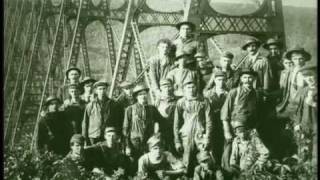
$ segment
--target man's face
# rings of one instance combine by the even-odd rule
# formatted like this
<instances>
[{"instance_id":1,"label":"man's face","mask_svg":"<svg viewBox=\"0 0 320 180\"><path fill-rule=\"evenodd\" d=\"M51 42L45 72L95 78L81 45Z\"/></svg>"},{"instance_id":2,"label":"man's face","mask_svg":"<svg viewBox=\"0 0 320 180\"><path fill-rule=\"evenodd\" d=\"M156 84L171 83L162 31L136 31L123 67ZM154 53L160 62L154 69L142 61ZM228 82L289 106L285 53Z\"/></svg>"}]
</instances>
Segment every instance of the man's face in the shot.
<instances>
[{"instance_id":1,"label":"man's face","mask_svg":"<svg viewBox=\"0 0 320 180\"><path fill-rule=\"evenodd\" d=\"M304 81L307 83L308 87L316 87L317 85L317 80L315 76L316 75L305 75L304 77Z\"/></svg>"},{"instance_id":2,"label":"man's face","mask_svg":"<svg viewBox=\"0 0 320 180\"><path fill-rule=\"evenodd\" d=\"M71 97L72 98L78 98L79 96L79 90L75 88L71 88L73 89L69 89L69 94Z\"/></svg>"},{"instance_id":3,"label":"man's face","mask_svg":"<svg viewBox=\"0 0 320 180\"><path fill-rule=\"evenodd\" d=\"M97 96L101 98L101 97L105 97L107 92L107 87L105 86L100 86L96 87L96 92Z\"/></svg>"},{"instance_id":4,"label":"man's face","mask_svg":"<svg viewBox=\"0 0 320 180\"><path fill-rule=\"evenodd\" d=\"M248 45L247 48L247 52L251 55L257 54L256 53L258 49L258 48L257 44L253 43L252 43Z\"/></svg>"},{"instance_id":5,"label":"man's face","mask_svg":"<svg viewBox=\"0 0 320 180\"><path fill-rule=\"evenodd\" d=\"M305 65L305 60L304 56L300 53L292 53L291 58L292 61L295 67L301 67Z\"/></svg>"},{"instance_id":6,"label":"man's face","mask_svg":"<svg viewBox=\"0 0 320 180\"><path fill-rule=\"evenodd\" d=\"M243 85L247 87L251 87L253 84L253 80L254 80L252 75L248 74L243 74L241 77L241 81Z\"/></svg>"},{"instance_id":7,"label":"man's face","mask_svg":"<svg viewBox=\"0 0 320 180\"><path fill-rule=\"evenodd\" d=\"M88 93L91 93L92 91L93 84L91 81L90 83L86 83L84 86L84 91Z\"/></svg>"},{"instance_id":8,"label":"man's face","mask_svg":"<svg viewBox=\"0 0 320 180\"><path fill-rule=\"evenodd\" d=\"M186 38L190 37L192 30L190 26L186 24L182 25L181 25L179 33L180 37L185 38Z\"/></svg>"},{"instance_id":9,"label":"man's face","mask_svg":"<svg viewBox=\"0 0 320 180\"><path fill-rule=\"evenodd\" d=\"M226 78L223 76L219 76L214 79L216 87L221 88L225 86L225 84Z\"/></svg>"},{"instance_id":10,"label":"man's face","mask_svg":"<svg viewBox=\"0 0 320 180\"><path fill-rule=\"evenodd\" d=\"M284 59L283 61L283 65L286 70L291 69L293 65L293 62L292 61L288 59Z\"/></svg>"},{"instance_id":11,"label":"man's face","mask_svg":"<svg viewBox=\"0 0 320 180\"><path fill-rule=\"evenodd\" d=\"M272 57L273 56L279 56L280 54L280 50L279 46L272 44L270 45L269 46L269 51Z\"/></svg>"},{"instance_id":12,"label":"man's face","mask_svg":"<svg viewBox=\"0 0 320 180\"><path fill-rule=\"evenodd\" d=\"M197 93L197 89L195 84L193 83L189 83L191 84L186 84L184 87L184 92L186 97L195 97Z\"/></svg>"},{"instance_id":13,"label":"man's face","mask_svg":"<svg viewBox=\"0 0 320 180\"><path fill-rule=\"evenodd\" d=\"M170 51L170 49L169 44L165 43L163 43L163 42L159 44L158 47L159 54L164 55L168 55Z\"/></svg>"},{"instance_id":14,"label":"man's face","mask_svg":"<svg viewBox=\"0 0 320 180\"><path fill-rule=\"evenodd\" d=\"M57 100L53 100L55 101L51 101L48 106L48 112L57 112L58 111L59 103Z\"/></svg>"},{"instance_id":15,"label":"man's face","mask_svg":"<svg viewBox=\"0 0 320 180\"><path fill-rule=\"evenodd\" d=\"M74 142L73 144L72 142L71 148L71 152L74 157L80 157L82 153L84 148L80 143L76 142Z\"/></svg>"},{"instance_id":16,"label":"man's face","mask_svg":"<svg viewBox=\"0 0 320 180\"><path fill-rule=\"evenodd\" d=\"M68 79L72 82L79 82L80 75L78 71L76 70L72 70L70 71L69 71L68 75Z\"/></svg>"},{"instance_id":17,"label":"man's face","mask_svg":"<svg viewBox=\"0 0 320 180\"><path fill-rule=\"evenodd\" d=\"M117 136L116 132L107 132L107 134L106 132L104 136L106 143L106 145L109 147L114 147L114 146L116 142L118 137Z\"/></svg>"},{"instance_id":18,"label":"man's face","mask_svg":"<svg viewBox=\"0 0 320 180\"><path fill-rule=\"evenodd\" d=\"M224 69L228 68L228 66L229 68L232 62L232 59L225 57L221 57L220 60L220 66Z\"/></svg>"},{"instance_id":19,"label":"man's face","mask_svg":"<svg viewBox=\"0 0 320 180\"><path fill-rule=\"evenodd\" d=\"M160 90L162 95L165 96L171 96L173 93L173 87L170 85L162 85L164 86L160 86Z\"/></svg>"},{"instance_id":20,"label":"man's face","mask_svg":"<svg viewBox=\"0 0 320 180\"><path fill-rule=\"evenodd\" d=\"M147 91L142 91L138 93L136 97L138 102L139 103L144 105L147 104L148 95Z\"/></svg>"},{"instance_id":21,"label":"man's face","mask_svg":"<svg viewBox=\"0 0 320 180\"><path fill-rule=\"evenodd\" d=\"M157 158L155 159L159 159L160 158L163 151L161 147L159 146L155 146L150 148L150 152L151 156Z\"/></svg>"},{"instance_id":22,"label":"man's face","mask_svg":"<svg viewBox=\"0 0 320 180\"><path fill-rule=\"evenodd\" d=\"M250 131L243 128L237 128L235 131L235 135L241 139L242 140L247 140L249 137Z\"/></svg>"}]
</instances>

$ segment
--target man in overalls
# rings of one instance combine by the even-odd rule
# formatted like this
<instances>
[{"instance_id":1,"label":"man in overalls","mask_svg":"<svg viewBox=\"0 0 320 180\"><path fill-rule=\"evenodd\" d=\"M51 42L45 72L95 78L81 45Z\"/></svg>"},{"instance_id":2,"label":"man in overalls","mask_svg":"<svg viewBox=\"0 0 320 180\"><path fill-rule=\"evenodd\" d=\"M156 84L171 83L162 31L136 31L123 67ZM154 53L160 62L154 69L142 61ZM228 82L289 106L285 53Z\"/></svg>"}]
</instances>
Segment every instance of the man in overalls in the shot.
<instances>
[{"instance_id":1,"label":"man in overalls","mask_svg":"<svg viewBox=\"0 0 320 180\"><path fill-rule=\"evenodd\" d=\"M187 176L192 177L193 175L194 168L196 164L196 158L197 148L201 144L203 145L202 149L207 149L210 145L212 128L211 109L208 100L198 95L198 90L196 84L193 79L186 79L183 84L184 95L183 98L179 99L176 106L174 122L174 133L175 145L177 152L182 153L183 161L187 169Z\"/></svg>"}]
</instances>

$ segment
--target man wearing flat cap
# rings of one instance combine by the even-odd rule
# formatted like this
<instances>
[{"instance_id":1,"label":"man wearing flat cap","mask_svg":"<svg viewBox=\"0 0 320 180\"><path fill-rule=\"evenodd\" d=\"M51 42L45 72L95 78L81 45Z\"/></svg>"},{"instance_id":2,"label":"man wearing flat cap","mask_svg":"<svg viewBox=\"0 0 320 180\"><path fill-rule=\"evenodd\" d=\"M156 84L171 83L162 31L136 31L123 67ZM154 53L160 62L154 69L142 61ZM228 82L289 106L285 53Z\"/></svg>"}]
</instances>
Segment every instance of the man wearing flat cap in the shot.
<instances>
[{"instance_id":1,"label":"man wearing flat cap","mask_svg":"<svg viewBox=\"0 0 320 180\"><path fill-rule=\"evenodd\" d=\"M151 86L151 90L154 91L157 96L160 95L160 86L159 84L160 80L165 78L169 72L173 69L174 63L174 56L172 52L173 50L173 46L172 42L168 39L161 39L157 42L158 54L152 57L148 60L150 66L149 73Z\"/></svg>"},{"instance_id":2,"label":"man wearing flat cap","mask_svg":"<svg viewBox=\"0 0 320 180\"><path fill-rule=\"evenodd\" d=\"M120 148L120 137L118 133L118 130L114 127L106 127L104 131L104 141L98 143L94 145L86 147L85 151L89 152L95 159L94 167L95 167L94 171L97 172L105 174L108 178L114 177L127 179L129 170L131 164L130 163L129 157L125 156L122 152Z\"/></svg>"},{"instance_id":3,"label":"man wearing flat cap","mask_svg":"<svg viewBox=\"0 0 320 180\"><path fill-rule=\"evenodd\" d=\"M160 135L156 134L149 138L147 142L149 151L150 152L146 153L139 158L138 177L138 179L155 179L153 180L160 179L175 179L180 176L184 174L185 168L182 162L175 157L169 151L165 151L163 146L164 142L161 138Z\"/></svg>"},{"instance_id":4,"label":"man wearing flat cap","mask_svg":"<svg viewBox=\"0 0 320 180\"><path fill-rule=\"evenodd\" d=\"M176 103L178 99L174 96L173 91L173 84L171 80L167 79L164 79L160 80L160 92L161 92L160 96L155 103L155 108L156 106L162 118L161 121L161 129L163 129L163 136L166 147L166 149L170 151L170 152L174 152L175 151L173 139L174 139L173 132L174 113L176 105Z\"/></svg>"},{"instance_id":5,"label":"man wearing flat cap","mask_svg":"<svg viewBox=\"0 0 320 180\"><path fill-rule=\"evenodd\" d=\"M83 93L81 94L80 98L86 102L87 105L94 97L93 96L93 84L97 81L92 78L87 76L87 77L84 78L80 83L80 88L83 89Z\"/></svg>"},{"instance_id":6,"label":"man wearing flat cap","mask_svg":"<svg viewBox=\"0 0 320 180\"><path fill-rule=\"evenodd\" d=\"M211 106L211 110L213 121L214 126L213 127L212 134L213 132L212 139L212 143L213 151L216 156L215 158L218 164L220 164L221 157L223 152L224 141L223 130L222 122L220 118L221 109L226 99L228 92L226 88L226 73L222 71L216 71L214 75L215 79L214 83L215 85L213 88L206 92L204 92L204 96L209 100Z\"/></svg>"},{"instance_id":7,"label":"man wearing flat cap","mask_svg":"<svg viewBox=\"0 0 320 180\"><path fill-rule=\"evenodd\" d=\"M76 134L81 133L81 125L83 118L84 113L86 105L86 102L80 98L80 87L78 83L76 84L70 84L67 86L69 95L67 99L66 98L63 104L60 108L61 111L64 111L66 117L68 121L69 122L70 122L73 128L72 129L73 134Z\"/></svg>"},{"instance_id":8,"label":"man wearing flat cap","mask_svg":"<svg viewBox=\"0 0 320 180\"><path fill-rule=\"evenodd\" d=\"M104 80L100 80L93 84L94 92L96 98L88 104L87 104L84 115L84 118L82 122L82 134L85 138L86 142L86 145L91 145L96 143L102 140L105 127L108 126L112 126L117 127L116 109L115 111L116 103L112 99L107 98L107 88L109 84Z\"/></svg>"},{"instance_id":9,"label":"man wearing flat cap","mask_svg":"<svg viewBox=\"0 0 320 180\"><path fill-rule=\"evenodd\" d=\"M279 87L280 73L283 68L282 61L282 53L283 45L281 41L277 39L273 38L271 38L267 40L267 42L263 44L263 48L269 51L269 55L267 56L270 66L272 73L271 85L270 90L273 91L277 90L281 87Z\"/></svg>"},{"instance_id":10,"label":"man wearing flat cap","mask_svg":"<svg viewBox=\"0 0 320 180\"><path fill-rule=\"evenodd\" d=\"M70 142L70 152L61 160L56 161L55 164L58 165L58 169L56 174L53 179L68 179L71 177L78 179L89 178L88 176L84 177L84 172L86 172L85 175L90 174L93 168L94 164L94 158L91 153L90 155L84 148L84 139L82 135L80 134L75 134L71 137Z\"/></svg>"},{"instance_id":11,"label":"man wearing flat cap","mask_svg":"<svg viewBox=\"0 0 320 180\"><path fill-rule=\"evenodd\" d=\"M255 83L254 81L254 86L258 89L263 89L261 90L269 91L270 89L272 73L268 59L259 52L258 51L260 47L261 43L258 39L254 38L249 38L242 47L242 50L247 51L247 56L243 59L243 63L241 64L239 68L241 69L245 68L246 69L251 69L257 73L257 77Z\"/></svg>"},{"instance_id":12,"label":"man wearing flat cap","mask_svg":"<svg viewBox=\"0 0 320 180\"><path fill-rule=\"evenodd\" d=\"M229 90L237 86L238 82L238 79L236 78L234 70L231 67L231 65L233 61L234 56L231 52L227 51L224 51L221 55L219 61L219 65L215 67L212 74L210 79L205 88L204 91L206 91L210 89L214 86L215 78L215 72L219 72L221 71L225 73L226 77L226 89Z\"/></svg>"},{"instance_id":13,"label":"man wearing flat cap","mask_svg":"<svg viewBox=\"0 0 320 180\"><path fill-rule=\"evenodd\" d=\"M251 129L256 128L261 118L259 115L261 115L261 107L262 101L261 94L256 91L253 86L254 80L258 74L250 69L242 69L240 73L240 83L238 87L230 90L222 107L221 112L221 118L223 125L225 140L230 141L233 137L232 124L242 120L244 124L246 124L247 128Z\"/></svg>"},{"instance_id":14,"label":"man wearing flat cap","mask_svg":"<svg viewBox=\"0 0 320 180\"><path fill-rule=\"evenodd\" d=\"M60 106L61 102L57 97L53 96L49 96L46 100L44 104L44 108L45 114L40 120L38 125L37 140L36 146L40 153L44 153L45 151L49 151L54 153L58 155L62 155L64 156L68 153L69 149L69 142L71 135L72 137L70 124L67 122L63 112L58 111L58 107Z\"/></svg>"},{"instance_id":15,"label":"man wearing flat cap","mask_svg":"<svg viewBox=\"0 0 320 180\"><path fill-rule=\"evenodd\" d=\"M197 159L199 164L195 169L193 180L212 180L214 179L219 180L223 180L224 178L223 174L220 168L219 163L216 162L211 154L207 151L200 151L197 155Z\"/></svg>"},{"instance_id":16,"label":"man wearing flat cap","mask_svg":"<svg viewBox=\"0 0 320 180\"><path fill-rule=\"evenodd\" d=\"M175 146L178 153L182 154L184 164L187 168L187 173L188 177L192 177L194 168L196 164L196 160L195 153L199 144L199 142L203 143L203 148L206 149L210 147L211 138L212 130L212 123L211 110L210 105L208 100L198 95L198 90L196 84L193 79L187 78L183 84L184 96L178 100L175 111L174 126L174 132Z\"/></svg>"},{"instance_id":17,"label":"man wearing flat cap","mask_svg":"<svg viewBox=\"0 0 320 180\"><path fill-rule=\"evenodd\" d=\"M68 84L78 84L80 83L81 71L79 68L75 67L71 67L66 71L65 76L67 81L65 86L61 86L57 91L57 97L60 98L61 101L64 101L68 96ZM82 88L80 92L82 93Z\"/></svg>"},{"instance_id":18,"label":"man wearing flat cap","mask_svg":"<svg viewBox=\"0 0 320 180\"><path fill-rule=\"evenodd\" d=\"M177 52L181 51L187 53L189 53L193 58L195 54L196 54L198 50L199 42L196 40L195 39L193 33L195 32L196 28L195 24L191 22L187 21L184 21L177 24L176 27L179 31L179 36L175 41L174 39L173 43L175 46L176 52L176 56L177 58L178 54Z\"/></svg>"},{"instance_id":19,"label":"man wearing flat cap","mask_svg":"<svg viewBox=\"0 0 320 180\"><path fill-rule=\"evenodd\" d=\"M201 80L200 73L197 67L197 63L195 59L192 55L193 54L186 53L182 51L178 51L177 54L176 60L179 62L179 66L175 68L169 72L166 78L169 79L173 82L174 90L174 95L178 97L182 97L183 95L183 90L182 85L183 87L183 82L187 79L191 79L195 81L199 89L200 87ZM200 93L202 92L197 92Z\"/></svg>"},{"instance_id":20,"label":"man wearing flat cap","mask_svg":"<svg viewBox=\"0 0 320 180\"><path fill-rule=\"evenodd\" d=\"M125 112L125 116L123 126L123 134L125 139L126 153L127 155L132 157L137 164L137 162L139 157L145 152L146 148L146 143L149 137L151 137L154 132L155 134L156 126L160 127L159 126L159 121L161 117L160 116L157 110L154 106L148 104L148 94L149 88L147 88L145 84L138 84L133 90L133 96L136 100L136 103L128 107Z\"/></svg>"},{"instance_id":21,"label":"man wearing flat cap","mask_svg":"<svg viewBox=\"0 0 320 180\"><path fill-rule=\"evenodd\" d=\"M233 123L233 128L235 133L235 137L233 140L232 144L232 148L230 156L230 162L229 162L232 169L236 169L240 170L240 173L248 171L252 166L256 165L261 168L263 167L268 160L269 156L269 150L265 147L263 143L260 139L255 130L250 130L243 121L235 121L234 125Z\"/></svg>"}]
</instances>

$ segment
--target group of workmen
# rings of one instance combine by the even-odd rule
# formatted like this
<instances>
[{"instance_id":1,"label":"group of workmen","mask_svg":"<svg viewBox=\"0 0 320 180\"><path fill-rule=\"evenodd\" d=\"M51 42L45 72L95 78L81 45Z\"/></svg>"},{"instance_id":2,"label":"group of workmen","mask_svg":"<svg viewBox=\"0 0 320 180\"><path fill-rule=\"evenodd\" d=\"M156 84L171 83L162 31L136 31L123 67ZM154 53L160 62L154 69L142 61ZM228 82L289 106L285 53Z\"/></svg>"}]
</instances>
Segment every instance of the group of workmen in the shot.
<instances>
[{"instance_id":1,"label":"group of workmen","mask_svg":"<svg viewBox=\"0 0 320 180\"><path fill-rule=\"evenodd\" d=\"M47 151L63 156L63 162L68 162L89 172L102 174L113 179L192 179L196 180L237 179L241 173L248 171L253 167L263 169L271 159L280 159L303 153L313 154L309 158L315 160L316 153L317 79L316 66L306 65L312 55L299 46L285 51L282 43L278 39L270 38L264 43L254 38L249 38L241 48L248 53L238 64L233 64L234 54L228 51L222 53L216 65L200 47L200 43L193 37L195 26L192 22L185 21L178 24L179 36L173 42L168 39L160 39L157 44L158 53L148 60L148 74L150 82L149 87L142 83L132 83L125 81L118 85L121 90L120 95L113 100L107 96L109 83L104 80L97 81L89 77L85 77L80 82L81 70L75 67L69 68L66 73L67 85L57 89L56 96L49 96L45 102L38 126L37 146L40 153ZM301 135L308 139L307 148L301 146ZM266 57L258 50L263 47L270 53Z\"/></svg>"}]
</instances>

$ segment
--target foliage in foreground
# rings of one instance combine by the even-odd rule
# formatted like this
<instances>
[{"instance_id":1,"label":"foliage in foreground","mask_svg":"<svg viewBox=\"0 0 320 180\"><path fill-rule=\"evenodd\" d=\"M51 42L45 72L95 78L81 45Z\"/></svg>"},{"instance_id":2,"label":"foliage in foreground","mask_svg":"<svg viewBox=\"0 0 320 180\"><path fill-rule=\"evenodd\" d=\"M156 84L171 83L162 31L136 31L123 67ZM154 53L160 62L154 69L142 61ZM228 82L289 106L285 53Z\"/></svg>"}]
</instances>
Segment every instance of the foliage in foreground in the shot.
<instances>
[{"instance_id":1,"label":"foliage in foreground","mask_svg":"<svg viewBox=\"0 0 320 180\"><path fill-rule=\"evenodd\" d=\"M74 179L92 179L101 180L106 178L103 174L95 173L88 173L80 169L68 169L68 171L60 171L63 165L60 157L51 153L47 152L38 157L34 157L26 144L20 144L12 151L5 153L4 158L5 159L4 166L4 179L19 179L23 180L38 179L44 180L55 179L55 180L62 179L70 179L71 176ZM254 167L245 173L241 174L239 179L244 180L311 180L316 179L317 174L316 172L316 168L312 162L311 151L304 151L304 152L282 160L281 162L277 160L271 160L263 167ZM308 149L308 144L304 143L307 139L301 139L302 149ZM122 179L121 176L116 175L111 179Z\"/></svg>"}]
</instances>

